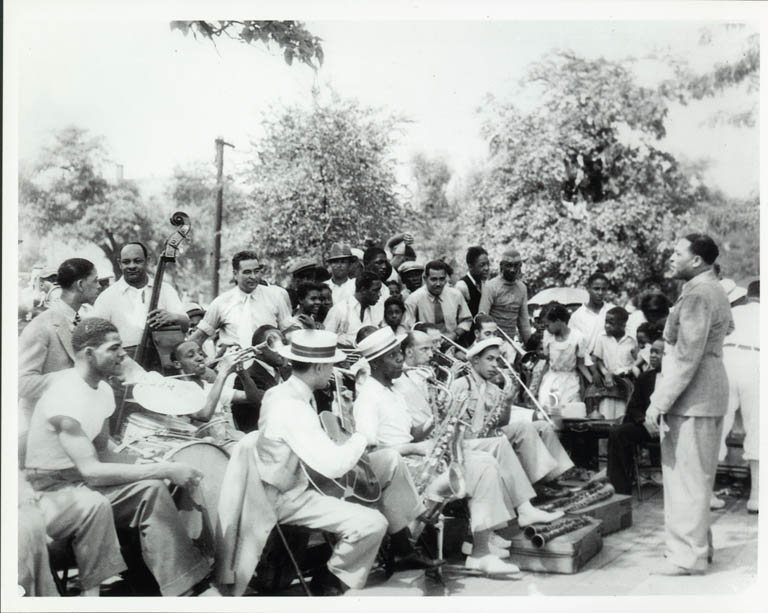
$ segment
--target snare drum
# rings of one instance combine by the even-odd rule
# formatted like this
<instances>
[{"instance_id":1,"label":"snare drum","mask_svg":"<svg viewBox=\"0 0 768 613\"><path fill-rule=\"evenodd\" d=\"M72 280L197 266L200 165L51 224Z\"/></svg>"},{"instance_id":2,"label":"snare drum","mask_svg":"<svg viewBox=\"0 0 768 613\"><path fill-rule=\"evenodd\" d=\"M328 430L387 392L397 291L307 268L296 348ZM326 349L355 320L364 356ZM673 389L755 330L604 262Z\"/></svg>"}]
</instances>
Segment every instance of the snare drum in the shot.
<instances>
[{"instance_id":1,"label":"snare drum","mask_svg":"<svg viewBox=\"0 0 768 613\"><path fill-rule=\"evenodd\" d=\"M196 488L177 488L174 497L182 522L191 538L205 555L213 555L218 504L224 475L230 456L225 450L214 444L202 441L190 441L176 443L161 458L165 461L181 462L199 470L204 476Z\"/></svg>"},{"instance_id":2,"label":"snare drum","mask_svg":"<svg viewBox=\"0 0 768 613\"><path fill-rule=\"evenodd\" d=\"M127 442L143 439L151 436L160 434L173 437L175 434L181 438L195 437L196 428L185 420L176 417L161 415L142 413L137 413L130 414L126 419L122 434L122 441Z\"/></svg>"},{"instance_id":3,"label":"snare drum","mask_svg":"<svg viewBox=\"0 0 768 613\"><path fill-rule=\"evenodd\" d=\"M197 428L195 436L200 439L204 439L217 445L228 451L244 434L236 429L232 420L231 414L220 414L214 416L206 423Z\"/></svg>"}]
</instances>

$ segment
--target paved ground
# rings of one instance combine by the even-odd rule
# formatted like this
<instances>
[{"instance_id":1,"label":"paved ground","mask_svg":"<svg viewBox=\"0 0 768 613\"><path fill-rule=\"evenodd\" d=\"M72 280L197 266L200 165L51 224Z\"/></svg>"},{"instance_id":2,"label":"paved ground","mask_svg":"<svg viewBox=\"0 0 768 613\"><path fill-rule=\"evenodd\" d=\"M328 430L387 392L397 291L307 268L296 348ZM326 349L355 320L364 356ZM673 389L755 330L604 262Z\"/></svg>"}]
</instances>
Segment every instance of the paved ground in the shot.
<instances>
[{"instance_id":1,"label":"paved ground","mask_svg":"<svg viewBox=\"0 0 768 613\"><path fill-rule=\"evenodd\" d=\"M445 588L418 571L399 573L385 582L381 576L373 575L366 589L355 594L361 596L446 596L451 595L474 596L551 595L629 596L681 594L716 595L739 594L755 583L757 576L758 516L746 513L744 498L727 497L727 508L714 513L713 535L716 550L713 564L705 576L668 578L650 575L650 570L663 558L663 498L661 488L647 487L645 491L648 498L642 502L633 499L633 526L604 538L602 550L576 575L564 575L525 572L520 580L502 581L478 577L446 576Z\"/></svg>"}]
</instances>

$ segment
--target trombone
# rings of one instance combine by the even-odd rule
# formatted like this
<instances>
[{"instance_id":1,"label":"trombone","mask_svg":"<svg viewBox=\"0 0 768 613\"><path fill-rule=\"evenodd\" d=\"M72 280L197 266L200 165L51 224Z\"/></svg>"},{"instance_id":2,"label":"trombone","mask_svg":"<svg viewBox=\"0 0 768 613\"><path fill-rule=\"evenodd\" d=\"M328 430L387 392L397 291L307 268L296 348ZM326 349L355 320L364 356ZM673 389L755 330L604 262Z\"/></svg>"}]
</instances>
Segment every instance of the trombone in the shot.
<instances>
[{"instance_id":1,"label":"trombone","mask_svg":"<svg viewBox=\"0 0 768 613\"><path fill-rule=\"evenodd\" d=\"M499 355L499 360L501 360L506 369L508 369L529 396L538 411L543 415L545 419L551 426L556 427L552 419L539 403L535 396L525 384L522 379L517 373L509 362L501 355Z\"/></svg>"}]
</instances>

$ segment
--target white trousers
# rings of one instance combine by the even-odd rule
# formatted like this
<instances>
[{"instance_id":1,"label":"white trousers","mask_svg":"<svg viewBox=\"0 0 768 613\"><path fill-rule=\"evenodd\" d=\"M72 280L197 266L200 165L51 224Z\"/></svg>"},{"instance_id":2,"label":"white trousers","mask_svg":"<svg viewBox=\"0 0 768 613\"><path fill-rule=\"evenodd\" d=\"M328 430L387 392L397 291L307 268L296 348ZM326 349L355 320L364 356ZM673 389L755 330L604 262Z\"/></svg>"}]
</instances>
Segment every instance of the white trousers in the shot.
<instances>
[{"instance_id":1,"label":"white trousers","mask_svg":"<svg viewBox=\"0 0 768 613\"><path fill-rule=\"evenodd\" d=\"M283 495L277 497L275 508L279 523L329 531L339 538L327 564L329 570L345 584L354 589L361 589L365 584L388 525L387 520L379 511L321 494L312 489L306 489L293 499Z\"/></svg>"},{"instance_id":2,"label":"white trousers","mask_svg":"<svg viewBox=\"0 0 768 613\"><path fill-rule=\"evenodd\" d=\"M670 429L662 436L661 445L664 503L666 555L671 563L684 568L704 571L707 567L707 555L712 543L711 530L710 503L717 465L717 458L723 423L723 417L684 417L666 414L665 419Z\"/></svg>"},{"instance_id":3,"label":"white trousers","mask_svg":"<svg viewBox=\"0 0 768 613\"><path fill-rule=\"evenodd\" d=\"M740 408L745 432L745 437L743 445L745 460L759 461L759 405L760 353L756 351L742 349L737 347L723 347L723 359L729 382L729 407L725 418L719 460L725 459L727 452L725 441L734 423L736 410Z\"/></svg>"}]
</instances>

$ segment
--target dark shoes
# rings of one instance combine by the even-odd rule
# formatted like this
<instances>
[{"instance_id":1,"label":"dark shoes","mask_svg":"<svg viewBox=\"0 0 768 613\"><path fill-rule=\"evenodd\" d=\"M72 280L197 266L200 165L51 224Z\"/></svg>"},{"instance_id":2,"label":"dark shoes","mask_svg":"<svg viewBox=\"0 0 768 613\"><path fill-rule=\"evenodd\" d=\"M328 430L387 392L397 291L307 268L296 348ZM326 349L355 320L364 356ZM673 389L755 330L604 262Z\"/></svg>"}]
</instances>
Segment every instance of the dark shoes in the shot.
<instances>
[{"instance_id":1,"label":"dark shoes","mask_svg":"<svg viewBox=\"0 0 768 613\"><path fill-rule=\"evenodd\" d=\"M429 558L414 549L410 552L404 555L393 555L391 562L391 568L394 572L417 569L429 569L441 566L445 560L438 560Z\"/></svg>"},{"instance_id":2,"label":"dark shoes","mask_svg":"<svg viewBox=\"0 0 768 613\"><path fill-rule=\"evenodd\" d=\"M313 596L341 596L347 591L348 587L334 575L326 569L316 572L309 585L310 591Z\"/></svg>"}]
</instances>

